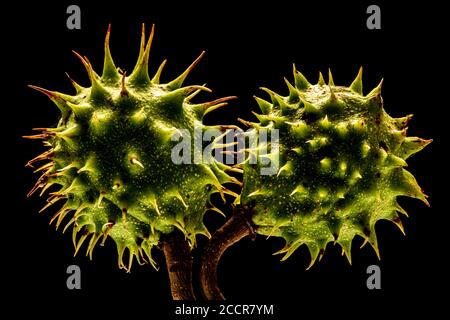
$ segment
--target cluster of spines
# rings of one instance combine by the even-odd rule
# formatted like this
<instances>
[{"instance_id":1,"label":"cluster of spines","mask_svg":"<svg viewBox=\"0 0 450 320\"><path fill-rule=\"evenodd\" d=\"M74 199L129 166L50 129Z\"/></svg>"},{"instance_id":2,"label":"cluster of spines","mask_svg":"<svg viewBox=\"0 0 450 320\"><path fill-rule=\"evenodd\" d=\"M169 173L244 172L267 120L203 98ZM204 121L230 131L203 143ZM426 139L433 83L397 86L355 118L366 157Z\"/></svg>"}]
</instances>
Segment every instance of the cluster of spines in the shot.
<instances>
[{"instance_id":1,"label":"cluster of spines","mask_svg":"<svg viewBox=\"0 0 450 320\"><path fill-rule=\"evenodd\" d=\"M173 113L185 111L191 127L195 123L202 126L204 130L210 128L201 123L204 116L208 113L227 104L227 101L236 97L226 97L208 102L195 104L190 102L200 91L212 91L204 86L193 85L183 87L183 83L187 76L203 56L204 52L178 77L165 84L160 84L160 77L167 60L163 61L151 79L148 72L149 55L154 33L154 25L149 40L145 44L145 28L143 24L139 56L135 67L129 76L115 66L109 47L110 26L105 39L103 72L101 76L96 73L87 57L74 52L86 69L90 82L90 87L83 87L68 76L76 91L74 96L52 91L34 86L30 87L43 93L51 99L61 112L61 118L57 128L36 128L40 133L25 138L34 139L42 139L48 150L28 162L26 166L33 167L37 162L48 161L34 172L44 172L28 194L30 196L41 187L41 196L53 185L61 185L60 190L51 192L42 211L61 200L65 200L64 204L52 218L50 223L55 223L57 229L71 212L73 217L65 224L64 232L73 224L73 240L76 254L90 235L86 255L92 256L93 249L98 242L103 244L109 235L115 234L124 241L116 241L119 258L119 267L130 271L134 256L140 264L147 261L156 266L151 254L151 248L158 243L159 237L153 224L148 225L150 232L136 241L129 241L135 235L125 236L131 230L120 230L114 220L118 219L123 222L131 221L135 229L131 232L141 233L146 227L137 219L132 217L125 207L118 211L107 201L108 190L91 191L83 179L82 174L98 175L95 158L89 157L83 161L81 155L83 151L82 141L77 140L81 130L79 122L91 119L93 131L97 124L100 128L111 114L107 109L95 110L95 106L112 106L116 103L126 107L133 100L139 100L139 91L149 87L154 88L154 95L161 106L167 101L167 109L160 112ZM219 192L223 198L224 194L237 195L222 184L227 183L240 183L235 178L224 172L234 168L218 162L214 162L210 165L202 164L203 173L214 188L211 192ZM194 234L188 234L182 214L175 217L172 225L184 232L192 247L195 243L195 235L201 233L209 237L209 232L203 224L203 212L197 212L198 217L193 223L199 224ZM162 139L168 143L171 137L178 129L174 126L168 127L154 119L154 123ZM131 170L151 170L136 153L131 152L128 157ZM147 114L140 108L129 117L138 124L147 118ZM149 196L147 204L153 208L157 218L161 215L157 197ZM177 189L169 192L187 209L187 201ZM90 214L101 216L104 223L98 226L87 217L87 209L91 210ZM73 196L82 192L90 193L90 204ZM209 207L212 211L222 212L210 203L198 208L203 211ZM113 191L122 187L121 181L117 180L108 188ZM126 249L130 251L127 265L122 261ZM215 126L214 128L227 131L231 126ZM217 140L214 149L224 146Z\"/></svg>"},{"instance_id":2,"label":"cluster of spines","mask_svg":"<svg viewBox=\"0 0 450 320\"><path fill-rule=\"evenodd\" d=\"M375 228L376 221L383 219L391 220L404 232L401 221L396 212L407 214L395 200L396 196L403 195L417 198L428 204L426 197L412 175L404 169L408 157L424 148L432 141L406 136L407 124L412 115L401 118L391 118L383 109L381 90L383 81L367 95L363 96L362 69L348 88L335 86L330 70L328 85L320 72L317 85L313 85L294 67L294 85L285 79L289 94L282 96L266 88L260 88L269 94L270 101L255 97L262 114L254 113L259 122L240 121L258 131L263 128L280 130L280 153L263 155L279 162L279 170L275 176L262 177L250 166L246 166L244 172L244 190L241 198L244 202L255 201L257 210L254 220L260 233L270 236L277 235L286 238L286 247L276 253L284 253L283 261L287 258L302 244L306 244L311 254L311 267L317 258L322 256L328 242L338 242L351 263L351 243L356 234L368 241L379 257ZM352 199L357 191L370 193L367 189L380 186L370 178L376 179L379 174L390 182L383 186L389 190L373 190L374 198L385 204L389 202L389 208L378 214L371 212L363 213L357 218L366 219L365 226L349 228L350 224L332 221L338 216L331 212L345 205L352 206ZM347 142L351 154L340 153L336 148L337 141L351 140ZM256 156L262 145L244 150ZM322 174L329 185L322 187ZM346 181L346 186L338 186L339 179ZM304 235L300 234L305 223L311 228L303 229ZM312 170L302 173L302 166ZM310 207L302 207L306 202ZM268 149L266 143L262 149ZM338 159L343 156L349 159Z\"/></svg>"}]
</instances>

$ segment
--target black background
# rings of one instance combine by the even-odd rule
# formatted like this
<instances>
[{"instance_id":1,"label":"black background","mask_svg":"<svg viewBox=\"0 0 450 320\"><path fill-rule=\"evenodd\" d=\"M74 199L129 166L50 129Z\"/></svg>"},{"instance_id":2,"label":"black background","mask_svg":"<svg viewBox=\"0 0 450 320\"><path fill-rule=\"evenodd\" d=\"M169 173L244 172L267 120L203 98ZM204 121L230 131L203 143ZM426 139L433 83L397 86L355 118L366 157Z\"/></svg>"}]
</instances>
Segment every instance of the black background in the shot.
<instances>
[{"instance_id":1,"label":"black background","mask_svg":"<svg viewBox=\"0 0 450 320\"><path fill-rule=\"evenodd\" d=\"M54 90L71 93L73 89L63 72L68 73L81 84L88 85L87 77L80 62L71 53L72 49L88 56L97 72L101 71L103 56L103 41L108 23L112 23L111 50L117 66L131 72L137 57L141 23L156 24L156 34L152 49L150 72L154 73L162 60L169 59L161 80L167 81L179 74L203 49L208 53L188 79L189 84L206 84L215 92L198 96L202 101L229 95L237 95L239 99L231 102L229 106L206 116L207 124L236 123L237 117L253 120L251 110L258 111L252 95L265 96L258 88L263 85L283 94L287 93L282 76L292 79L292 62L312 82L317 81L319 70L326 74L331 67L336 85L350 85L360 65L364 67L364 93L368 92L384 77L383 95L386 109L392 116L415 115L410 124L409 134L434 139L434 143L409 161L410 169L430 198L431 209L413 199L401 199L401 203L410 214L410 219L403 219L407 235L403 237L393 224L380 222L377 226L382 260L378 260L369 245L359 251L360 241L354 243L352 267L341 256L339 246L329 245L323 260L308 271L309 254L304 247L282 264L272 253L284 244L281 240L259 237L254 241L245 239L225 253L219 271L219 282L229 302L277 304L278 319L303 318L307 313L361 318L376 314L403 314L421 309L432 313L442 306L436 290L446 288L445 259L448 251L445 246L445 216L449 214L440 197L442 185L437 180L445 175L445 160L438 151L443 148L443 123L448 102L448 83L438 81L438 74L449 66L439 60L444 57L442 8L429 4L399 3L397 7L378 1L382 12L382 30L366 29L366 9L370 2L350 3L296 1L292 3L281 1L266 4L237 2L164 4L148 1L125 1L115 4L107 2L73 2L81 6L82 30L68 30L66 8L72 2L62 1L51 3L17 3L5 12L2 30L4 34L3 87L3 130L7 139L2 159L4 171L2 185L7 191L3 199L2 222L4 279L8 300L20 304L16 312L32 310L37 314L56 315L55 307L65 308L67 312L90 316L94 310L101 315L111 312L138 312L147 318L165 319L172 310L167 275L162 254L155 253L161 268L158 273L148 266L134 266L130 275L116 267L116 249L111 242L95 249L93 262L81 254L74 258L70 232L64 235L48 226L50 214L37 214L45 200L35 196L29 199L25 196L37 177L24 167L25 162L43 150L38 143L22 139L32 128L55 125L59 112L45 97L27 88L28 83ZM82 272L82 290L69 291L66 287L66 267L72 264L80 265ZM381 266L382 289L371 291L366 288L366 267L372 264ZM209 212L206 217L212 229L224 220Z\"/></svg>"}]
</instances>

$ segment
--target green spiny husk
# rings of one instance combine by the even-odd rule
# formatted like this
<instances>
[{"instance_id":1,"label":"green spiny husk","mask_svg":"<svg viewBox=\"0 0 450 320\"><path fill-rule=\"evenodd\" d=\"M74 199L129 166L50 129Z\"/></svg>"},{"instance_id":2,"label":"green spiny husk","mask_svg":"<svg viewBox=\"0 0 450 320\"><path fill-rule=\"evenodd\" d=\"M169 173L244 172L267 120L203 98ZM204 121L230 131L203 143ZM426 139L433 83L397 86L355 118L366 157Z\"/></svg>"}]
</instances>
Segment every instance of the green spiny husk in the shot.
<instances>
[{"instance_id":1,"label":"green spiny husk","mask_svg":"<svg viewBox=\"0 0 450 320\"><path fill-rule=\"evenodd\" d=\"M139 57L135 67L129 76L116 67L112 59L109 47L110 27L106 35L103 73L100 77L93 69L87 58L75 53L86 69L90 80L90 87L82 87L70 78L76 90L76 95L68 95L32 86L31 87L47 95L61 111L61 117L56 128L39 128L40 133L26 138L44 139L44 145L50 149L27 163L32 168L36 162L47 162L37 170L44 172L28 195L33 194L37 189L42 188L41 195L51 190L45 209L62 199L64 203L51 220L58 226L65 224L64 231L72 226L75 255L85 241L87 245L87 255L91 256L96 243L103 243L110 236L117 245L119 267L129 271L135 257L140 264L148 262L155 266L151 253L152 248L157 245L161 235L169 233L176 229L181 230L193 248L197 234L210 235L203 222L204 213L210 208L215 209L209 202L210 195L215 192L234 194L222 183L235 183L236 179L223 172L229 167L219 162L177 165L171 161L171 151L176 142L171 139L178 130L185 129L193 136L195 125L204 131L211 127L202 124L203 115L226 104L226 101L235 97L227 97L209 102L195 104L190 101L201 91L211 91L206 87L197 85L183 86L184 80L200 59L203 53L177 78L167 83L159 83L165 60L151 79L148 73L149 54L154 32L153 27L149 40L145 45L145 29L143 25ZM124 254L128 248L128 261L124 262Z\"/></svg>"},{"instance_id":2,"label":"green spiny husk","mask_svg":"<svg viewBox=\"0 0 450 320\"><path fill-rule=\"evenodd\" d=\"M270 101L255 97L262 113L255 114L259 122L242 122L255 129L248 135L256 135L260 129L279 129L279 153L267 155L279 161L279 170L277 175L261 175L260 170L264 165L258 156L258 163L252 164L247 161L243 164L244 172L244 187L239 201L244 205L253 206L253 220L260 234L285 238L286 246L277 253L284 254L283 261L303 244L307 246L311 255L310 267L322 256L329 242L338 243L351 264L351 245L355 236L360 236L370 243L379 257L375 225L378 220L390 220L404 232L399 213L406 213L397 202L397 196L406 196L420 199L428 205L426 197L411 173L406 170L406 159L432 142L416 137L408 137L406 131L411 115L401 118L393 118L385 112L381 95L382 82L367 95L363 95L362 84L362 67L353 83L348 87L335 85L330 71L328 85L320 73L318 83L313 85L294 67L294 85L285 79L289 90L289 96L283 96L263 87L270 96ZM258 153L259 144L248 153Z\"/></svg>"}]
</instances>

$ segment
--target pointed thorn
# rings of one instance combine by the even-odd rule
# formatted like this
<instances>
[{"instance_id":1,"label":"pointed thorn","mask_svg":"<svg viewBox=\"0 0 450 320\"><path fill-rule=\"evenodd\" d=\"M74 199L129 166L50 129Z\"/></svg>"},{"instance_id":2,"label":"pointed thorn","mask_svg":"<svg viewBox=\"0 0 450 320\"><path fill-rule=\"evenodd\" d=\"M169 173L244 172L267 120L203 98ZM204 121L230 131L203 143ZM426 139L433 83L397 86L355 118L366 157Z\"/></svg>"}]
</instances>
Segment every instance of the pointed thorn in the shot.
<instances>
[{"instance_id":1,"label":"pointed thorn","mask_svg":"<svg viewBox=\"0 0 450 320\"><path fill-rule=\"evenodd\" d=\"M226 102L222 102L224 103L219 103L206 109L203 115L203 116L215 110L228 105L228 103Z\"/></svg>"},{"instance_id":2,"label":"pointed thorn","mask_svg":"<svg viewBox=\"0 0 450 320\"><path fill-rule=\"evenodd\" d=\"M106 81L114 83L119 79L119 74L112 58L109 46L109 42L111 29L111 24L109 24L105 38L104 47L104 62L102 75L101 79Z\"/></svg>"},{"instance_id":3,"label":"pointed thorn","mask_svg":"<svg viewBox=\"0 0 450 320\"><path fill-rule=\"evenodd\" d=\"M74 50L72 50L72 52L82 63L86 70L91 81L92 83L93 79L92 71L93 73L93 71L90 65L86 59L77 52Z\"/></svg>"},{"instance_id":4,"label":"pointed thorn","mask_svg":"<svg viewBox=\"0 0 450 320\"><path fill-rule=\"evenodd\" d=\"M257 190L256 190L252 192L249 195L248 193L248 197L250 197L262 195L266 194L266 193L259 189Z\"/></svg>"},{"instance_id":5,"label":"pointed thorn","mask_svg":"<svg viewBox=\"0 0 450 320\"><path fill-rule=\"evenodd\" d=\"M328 86L330 93L329 101L332 102L334 102L338 100L336 94L335 94L333 89L331 85L328 85Z\"/></svg>"},{"instance_id":6,"label":"pointed thorn","mask_svg":"<svg viewBox=\"0 0 450 320\"><path fill-rule=\"evenodd\" d=\"M169 89L174 90L180 88L183 84L184 81L188 75L195 67L199 62L201 60L205 53L205 51L202 51L201 53L187 69L179 76L175 79L168 83L167 86Z\"/></svg>"},{"instance_id":7,"label":"pointed thorn","mask_svg":"<svg viewBox=\"0 0 450 320\"><path fill-rule=\"evenodd\" d=\"M182 203L185 208L188 208L188 206L184 200L181 194L177 191L175 193L175 197Z\"/></svg>"},{"instance_id":8,"label":"pointed thorn","mask_svg":"<svg viewBox=\"0 0 450 320\"><path fill-rule=\"evenodd\" d=\"M67 115L69 110L67 109L69 109L66 103L66 99L70 98L69 96L53 91L48 90L37 86L32 85L28 85L28 87L44 94L57 106L63 116L63 117Z\"/></svg>"},{"instance_id":9,"label":"pointed thorn","mask_svg":"<svg viewBox=\"0 0 450 320\"><path fill-rule=\"evenodd\" d=\"M125 81L126 79L126 71L124 71L121 78L121 88L120 95L123 96L128 96L129 94L128 90L127 90Z\"/></svg>"},{"instance_id":10,"label":"pointed thorn","mask_svg":"<svg viewBox=\"0 0 450 320\"><path fill-rule=\"evenodd\" d=\"M323 86L325 85L325 81L321 72L319 72L319 74L318 85Z\"/></svg>"},{"instance_id":11,"label":"pointed thorn","mask_svg":"<svg viewBox=\"0 0 450 320\"><path fill-rule=\"evenodd\" d=\"M186 103L186 98L193 92L200 90L209 92L213 92L208 88L203 86L195 85L191 85L174 90L166 93L160 96L160 100L162 105L166 105L171 108L177 108L177 110L181 110ZM199 104L194 107L203 111L203 109Z\"/></svg>"},{"instance_id":12,"label":"pointed thorn","mask_svg":"<svg viewBox=\"0 0 450 320\"><path fill-rule=\"evenodd\" d=\"M188 95L185 99L186 102L189 102L202 91L204 90L198 89L197 90ZM205 88L207 84L205 83L201 86Z\"/></svg>"},{"instance_id":13,"label":"pointed thorn","mask_svg":"<svg viewBox=\"0 0 450 320\"><path fill-rule=\"evenodd\" d=\"M148 68L149 56L152 43L154 36L155 26L153 23L152 27L148 42L144 49L143 43L145 43L145 26L143 25L142 35L141 40L141 45L138 60L134 69L131 74L129 78L130 83L136 84L141 86L146 85L151 81L148 74Z\"/></svg>"},{"instance_id":14,"label":"pointed thorn","mask_svg":"<svg viewBox=\"0 0 450 320\"><path fill-rule=\"evenodd\" d=\"M296 88L288 81L286 77L284 77L284 80L288 88L289 92L289 99L290 103L296 102L298 99L298 93Z\"/></svg>"},{"instance_id":15,"label":"pointed thorn","mask_svg":"<svg viewBox=\"0 0 450 320\"><path fill-rule=\"evenodd\" d=\"M82 57L81 55L74 51L72 51L81 61L85 67L86 71L87 71L91 84L91 89L90 94L91 98L99 97L99 98L103 99L109 95L107 91L105 89L100 82L100 78L94 71L90 62L86 56Z\"/></svg>"},{"instance_id":16,"label":"pointed thorn","mask_svg":"<svg viewBox=\"0 0 450 320\"><path fill-rule=\"evenodd\" d=\"M366 96L368 97L372 97L381 95L381 92L384 81L384 78L382 78L377 86L378 87L376 87Z\"/></svg>"},{"instance_id":17,"label":"pointed thorn","mask_svg":"<svg viewBox=\"0 0 450 320\"><path fill-rule=\"evenodd\" d=\"M296 70L295 63L293 66L293 70L295 81L295 87L300 90L304 90L308 89L311 85L307 80L304 75L300 72Z\"/></svg>"},{"instance_id":18,"label":"pointed thorn","mask_svg":"<svg viewBox=\"0 0 450 320\"><path fill-rule=\"evenodd\" d=\"M33 168L34 166L32 165L36 162L45 160L53 158L55 154L53 149L49 149L51 150L46 151L43 153L28 161L26 165L24 166Z\"/></svg>"},{"instance_id":19,"label":"pointed thorn","mask_svg":"<svg viewBox=\"0 0 450 320\"><path fill-rule=\"evenodd\" d=\"M82 93L82 92L85 88L80 85L72 79L68 73L67 72L65 73L68 78L73 86L75 88L76 92L77 95L81 93Z\"/></svg>"},{"instance_id":20,"label":"pointed thorn","mask_svg":"<svg viewBox=\"0 0 450 320\"><path fill-rule=\"evenodd\" d=\"M97 202L96 207L99 208L104 208L101 205L101 203L106 193L104 192L100 192Z\"/></svg>"},{"instance_id":21,"label":"pointed thorn","mask_svg":"<svg viewBox=\"0 0 450 320\"><path fill-rule=\"evenodd\" d=\"M36 190L45 186L47 184L44 181L38 180L31 190L28 192L27 197L30 197Z\"/></svg>"},{"instance_id":22,"label":"pointed thorn","mask_svg":"<svg viewBox=\"0 0 450 320\"><path fill-rule=\"evenodd\" d=\"M85 240L88 236L88 234L83 234L78 241L78 242L75 248L74 257L76 256L78 252Z\"/></svg>"},{"instance_id":23,"label":"pointed thorn","mask_svg":"<svg viewBox=\"0 0 450 320\"><path fill-rule=\"evenodd\" d=\"M52 160L51 162L50 162L46 164L45 164L34 171L32 172L35 173L36 173L43 170L49 169L53 167L54 163Z\"/></svg>"},{"instance_id":24,"label":"pointed thorn","mask_svg":"<svg viewBox=\"0 0 450 320\"><path fill-rule=\"evenodd\" d=\"M309 102L301 96L300 95L300 99L304 107L304 111L307 113L316 113L320 110L318 108Z\"/></svg>"},{"instance_id":25,"label":"pointed thorn","mask_svg":"<svg viewBox=\"0 0 450 320\"><path fill-rule=\"evenodd\" d=\"M190 107L194 109L200 117L202 117L211 112L224 106L228 105L227 101L234 99L238 99L237 98L236 96L229 96L221 98L212 101L200 104L194 105L190 105Z\"/></svg>"},{"instance_id":26,"label":"pointed thorn","mask_svg":"<svg viewBox=\"0 0 450 320\"><path fill-rule=\"evenodd\" d=\"M328 72L328 81L329 79L328 84L330 86L335 86L332 75L331 69L329 67Z\"/></svg>"},{"instance_id":27,"label":"pointed thorn","mask_svg":"<svg viewBox=\"0 0 450 320\"><path fill-rule=\"evenodd\" d=\"M404 227L400 218L400 217L396 216L398 217L395 217L392 221L400 230L403 235L406 235L404 228Z\"/></svg>"},{"instance_id":28,"label":"pointed thorn","mask_svg":"<svg viewBox=\"0 0 450 320\"><path fill-rule=\"evenodd\" d=\"M155 210L160 217L161 215L161 213L158 206L156 198L155 199L153 195L150 200L150 202L152 205L152 206Z\"/></svg>"},{"instance_id":29,"label":"pointed thorn","mask_svg":"<svg viewBox=\"0 0 450 320\"><path fill-rule=\"evenodd\" d=\"M167 62L167 59L166 59L164 60L163 60L159 67L157 71L151 80L152 83L155 84L159 84L160 82L160 77L165 66Z\"/></svg>"},{"instance_id":30,"label":"pointed thorn","mask_svg":"<svg viewBox=\"0 0 450 320\"><path fill-rule=\"evenodd\" d=\"M262 113L266 115L270 113L272 110L273 105L269 102L256 96L253 96L253 97L256 101Z\"/></svg>"},{"instance_id":31,"label":"pointed thorn","mask_svg":"<svg viewBox=\"0 0 450 320\"><path fill-rule=\"evenodd\" d=\"M142 168L144 168L144 166L137 158L133 157L131 159L130 157L130 162L133 164L137 165Z\"/></svg>"},{"instance_id":32,"label":"pointed thorn","mask_svg":"<svg viewBox=\"0 0 450 320\"><path fill-rule=\"evenodd\" d=\"M363 88L362 79L363 67L361 66L356 77L350 86L350 89L356 93L357 93L361 95L363 94Z\"/></svg>"},{"instance_id":33,"label":"pointed thorn","mask_svg":"<svg viewBox=\"0 0 450 320\"><path fill-rule=\"evenodd\" d=\"M54 99L58 98L58 96L55 92L36 86L32 85L28 85L28 87L35 90L45 94L48 97L53 100Z\"/></svg>"},{"instance_id":34,"label":"pointed thorn","mask_svg":"<svg viewBox=\"0 0 450 320\"><path fill-rule=\"evenodd\" d=\"M248 127L253 127L255 124L251 122L241 119L242 118L237 118L237 120Z\"/></svg>"},{"instance_id":35,"label":"pointed thorn","mask_svg":"<svg viewBox=\"0 0 450 320\"><path fill-rule=\"evenodd\" d=\"M226 218L226 216L221 210L214 206L207 209L214 211L218 213L222 216Z\"/></svg>"}]
</instances>

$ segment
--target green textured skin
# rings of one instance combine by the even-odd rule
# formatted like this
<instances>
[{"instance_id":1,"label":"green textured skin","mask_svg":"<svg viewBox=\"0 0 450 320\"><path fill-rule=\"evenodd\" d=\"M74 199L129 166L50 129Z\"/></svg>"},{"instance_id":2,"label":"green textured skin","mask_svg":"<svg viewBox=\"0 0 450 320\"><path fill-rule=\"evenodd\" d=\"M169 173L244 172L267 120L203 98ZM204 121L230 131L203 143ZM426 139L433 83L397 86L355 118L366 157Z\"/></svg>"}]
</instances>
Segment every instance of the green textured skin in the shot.
<instances>
[{"instance_id":1,"label":"green textured skin","mask_svg":"<svg viewBox=\"0 0 450 320\"><path fill-rule=\"evenodd\" d=\"M219 162L175 165L171 160L171 149L179 141L171 141L171 137L179 129L187 129L193 137L195 124L205 130L212 127L202 126L202 118L206 113L224 105L228 97L205 103L193 104L190 100L202 90L211 91L203 86L182 86L184 80L203 54L181 75L169 83L161 84L159 79L165 60L151 80L148 74L148 59L153 33L145 47L145 32L143 28L140 52L137 64L130 76L120 74L113 61L109 49L109 28L105 42L105 56L103 73L101 77L95 73L87 58L78 55L88 72L91 84L90 88L83 88L72 80L77 92L72 96L31 86L45 94L60 108L62 116L56 128L39 128L43 133L27 138L44 139L44 144L51 149L30 161L29 166L42 159L51 161L40 168L44 173L30 193L42 188L41 195L53 185L46 208L59 200L64 200L64 204L52 219L57 227L64 222L67 228L73 225L73 239L76 254L85 240L88 244L87 253L92 257L92 252L99 239L103 243L109 235L117 244L119 267L130 270L134 257L141 263L149 262L155 266L151 253L152 248L157 245L161 235L170 233L176 228L183 232L193 248L197 234L210 235L203 222L203 217L208 208L215 210L208 201L212 192L233 193L221 185L226 182L237 183L236 179L224 172L231 168ZM127 267L123 261L125 250L129 250ZM226 126L216 126L222 130Z\"/></svg>"},{"instance_id":2,"label":"green textured skin","mask_svg":"<svg viewBox=\"0 0 450 320\"><path fill-rule=\"evenodd\" d=\"M256 130L260 128L279 129L279 170L277 175L260 175L260 169L263 165L259 159L257 164L244 163L244 185L241 197L241 204L255 206L253 220L259 234L282 237L286 240L286 246L277 253L284 253L283 261L304 243L311 253L311 267L317 258L322 257L328 242L338 242L351 264L351 247L353 238L358 235L371 244L379 257L375 226L377 221L385 219L393 222L403 230L398 212L406 214L396 201L397 196L405 196L417 198L428 204L425 196L412 174L405 169L407 158L425 147L432 140L425 140L415 137L406 137L406 126L411 116L400 118L392 118L384 111L381 93L381 84L364 97L362 93L362 68L350 87L335 86L330 72L328 86L320 73L318 84L312 86L294 66L295 86L285 79L289 89L289 96L285 97L263 88L271 96L271 102L256 98L263 114L255 114L260 123L243 122ZM273 159L277 159L278 154L268 154ZM256 149L249 149L250 152L257 153Z\"/></svg>"}]
</instances>

